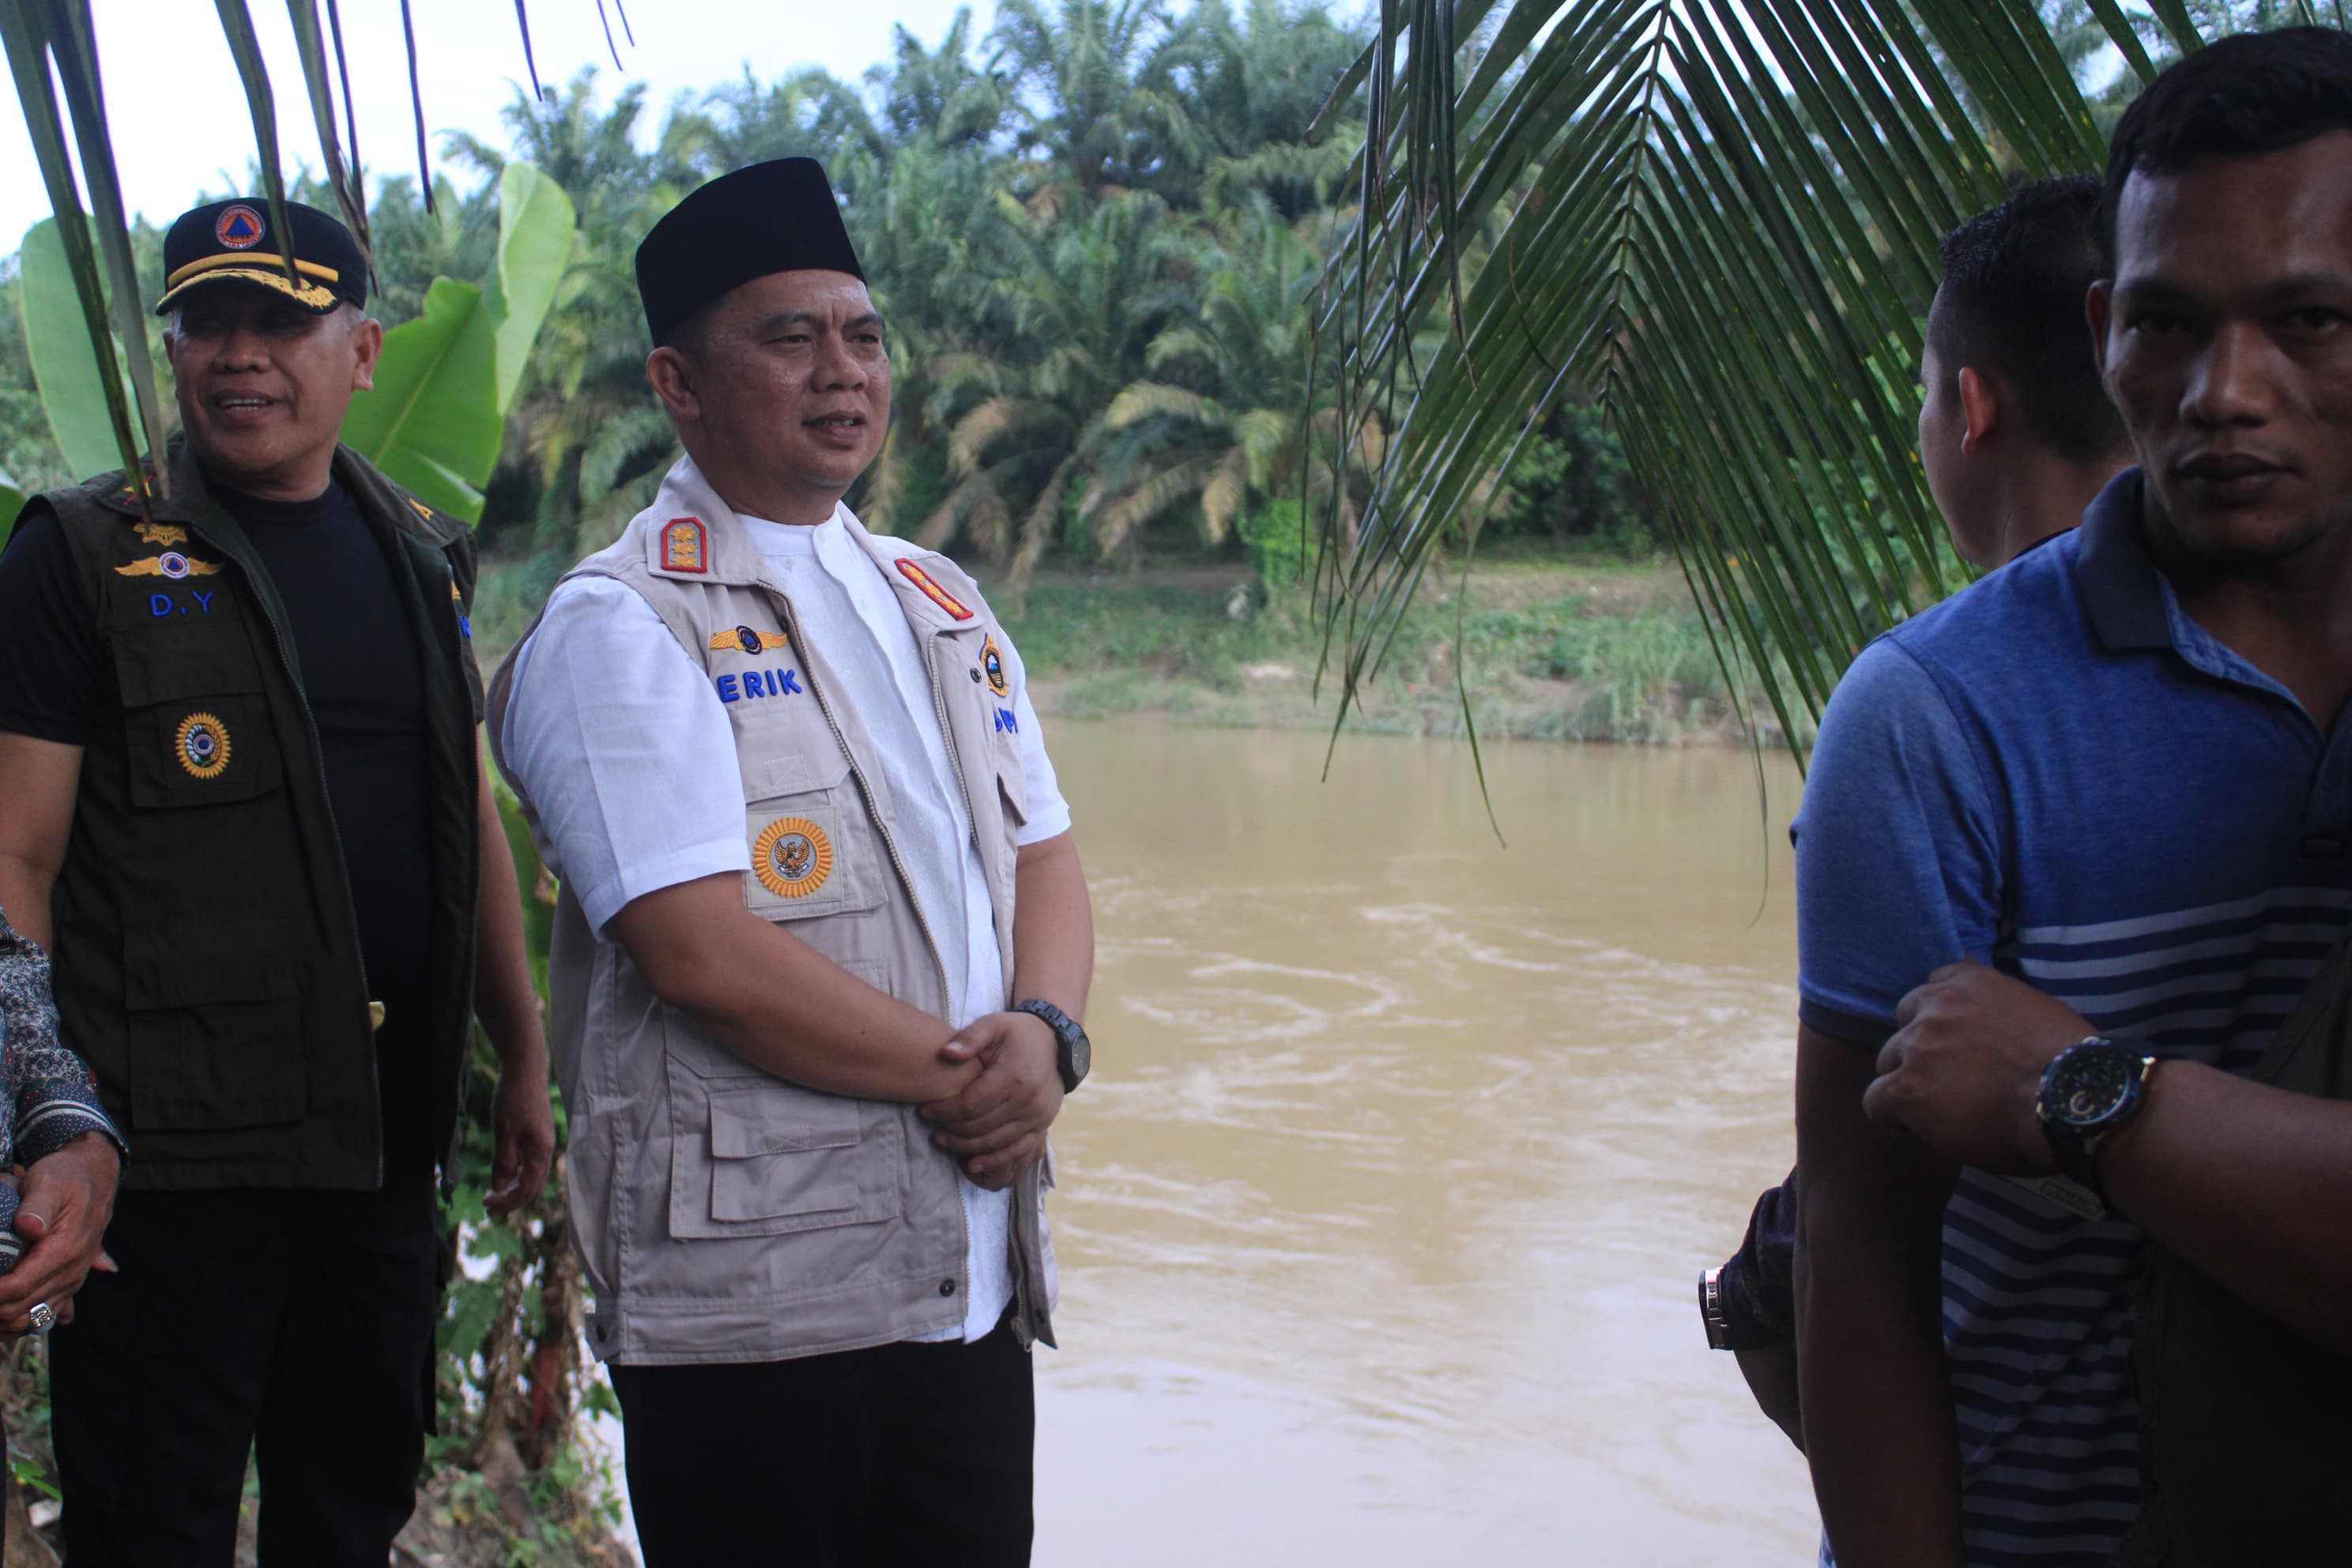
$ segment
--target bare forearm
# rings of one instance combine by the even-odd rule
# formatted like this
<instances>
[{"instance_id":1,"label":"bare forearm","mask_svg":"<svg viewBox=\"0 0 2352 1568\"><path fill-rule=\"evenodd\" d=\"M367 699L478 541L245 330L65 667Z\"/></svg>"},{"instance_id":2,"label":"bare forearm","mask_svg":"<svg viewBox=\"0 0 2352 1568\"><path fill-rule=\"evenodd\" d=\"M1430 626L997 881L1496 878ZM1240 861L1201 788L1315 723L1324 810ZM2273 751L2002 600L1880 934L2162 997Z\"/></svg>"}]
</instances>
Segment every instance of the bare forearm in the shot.
<instances>
[{"instance_id":1,"label":"bare forearm","mask_svg":"<svg viewBox=\"0 0 2352 1568\"><path fill-rule=\"evenodd\" d=\"M518 877L493 794L485 776L479 792L480 863L477 934L475 1011L506 1069L530 1070L536 1064L542 1072L545 1052L539 1005L530 970Z\"/></svg>"},{"instance_id":2,"label":"bare forearm","mask_svg":"<svg viewBox=\"0 0 2352 1568\"><path fill-rule=\"evenodd\" d=\"M1919 1283L1856 1246L1800 1246L1797 1263L1800 1388L1805 1448L1824 1526L1842 1568L1958 1566L1962 1562L1958 1527L1958 1463L1948 1377L1932 1292L1921 1302Z\"/></svg>"},{"instance_id":3,"label":"bare forearm","mask_svg":"<svg viewBox=\"0 0 2352 1568\"><path fill-rule=\"evenodd\" d=\"M929 1103L957 1094L981 1069L975 1061L947 1062L940 1053L954 1031L940 1019L867 984L789 933L742 908L739 876L726 875L679 885L635 899L614 917L611 929L665 1001L687 1013L732 1054L775 1077L823 1092L910 1103Z\"/></svg>"},{"instance_id":4,"label":"bare forearm","mask_svg":"<svg viewBox=\"0 0 2352 1568\"><path fill-rule=\"evenodd\" d=\"M1089 893L1073 837L1066 833L1023 848L1016 869L1016 916L1014 927L1014 1001L1042 997L1082 1023L1090 989L1095 947Z\"/></svg>"},{"instance_id":5,"label":"bare forearm","mask_svg":"<svg viewBox=\"0 0 2352 1568\"><path fill-rule=\"evenodd\" d=\"M1962 1564L1957 1443L1948 1369L1940 1338L1940 1218L1949 1173L1906 1136L1873 1127L1862 1110L1862 1093L1871 1076L1871 1053L1807 1030L1801 1032L1798 1106L1800 1204L1795 1283L1804 1444L1825 1529L1842 1568L1953 1568Z\"/></svg>"},{"instance_id":6,"label":"bare forearm","mask_svg":"<svg viewBox=\"0 0 2352 1568\"><path fill-rule=\"evenodd\" d=\"M2352 1329L2340 1310L2352 1283L2352 1234L2342 1218L2352 1207L2352 1104L2294 1094L2187 1061L2167 1061L2150 1074L2146 1109L2099 1151L2100 1178L2116 1209L2256 1307L2325 1345L2352 1353Z\"/></svg>"},{"instance_id":7,"label":"bare forearm","mask_svg":"<svg viewBox=\"0 0 2352 1568\"><path fill-rule=\"evenodd\" d=\"M39 945L46 952L53 948L50 897L54 883L53 875L21 859L0 853L0 909L18 932Z\"/></svg>"}]
</instances>

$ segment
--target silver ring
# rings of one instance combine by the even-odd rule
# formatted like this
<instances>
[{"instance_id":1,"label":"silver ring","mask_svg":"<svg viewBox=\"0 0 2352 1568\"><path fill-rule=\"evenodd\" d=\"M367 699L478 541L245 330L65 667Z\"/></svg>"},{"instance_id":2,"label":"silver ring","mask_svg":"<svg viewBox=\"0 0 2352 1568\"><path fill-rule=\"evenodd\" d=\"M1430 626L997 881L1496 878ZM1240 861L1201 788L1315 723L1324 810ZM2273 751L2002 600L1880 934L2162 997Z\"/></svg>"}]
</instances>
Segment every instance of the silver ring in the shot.
<instances>
[{"instance_id":1,"label":"silver ring","mask_svg":"<svg viewBox=\"0 0 2352 1568\"><path fill-rule=\"evenodd\" d=\"M37 1334L47 1335L56 1325L57 1318L54 1310L45 1301L37 1301L28 1309L27 1315L31 1331Z\"/></svg>"}]
</instances>

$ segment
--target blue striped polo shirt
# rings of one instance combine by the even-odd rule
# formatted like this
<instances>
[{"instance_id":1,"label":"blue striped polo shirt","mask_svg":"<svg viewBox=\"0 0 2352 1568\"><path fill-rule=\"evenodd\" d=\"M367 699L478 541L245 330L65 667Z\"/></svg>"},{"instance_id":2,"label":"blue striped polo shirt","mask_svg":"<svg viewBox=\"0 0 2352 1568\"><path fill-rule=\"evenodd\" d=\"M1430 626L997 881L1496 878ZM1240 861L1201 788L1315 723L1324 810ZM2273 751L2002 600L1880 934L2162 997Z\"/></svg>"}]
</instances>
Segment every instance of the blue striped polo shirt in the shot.
<instances>
[{"instance_id":1,"label":"blue striped polo shirt","mask_svg":"<svg viewBox=\"0 0 2352 1568\"><path fill-rule=\"evenodd\" d=\"M1801 1019L1817 1031L1872 1050L1892 1031L1897 1001L1937 967L1964 956L2021 976L2114 1032L2235 1071L2249 1069L2352 913L2352 724L2328 737L2289 692L2184 615L2141 540L2139 477L2131 470L2104 490L2075 531L2054 540L1875 640L1853 665L1826 710L1796 826ZM2030 1185L1970 1170L1962 1172L1943 1225L1943 1314L1961 1447L1965 1528L1969 1564L2102 1564L2129 1523L2137 1489L2135 1404L2128 1364L2144 1233L2117 1217L2085 1215L2089 1194L2057 1181Z\"/></svg>"}]
</instances>

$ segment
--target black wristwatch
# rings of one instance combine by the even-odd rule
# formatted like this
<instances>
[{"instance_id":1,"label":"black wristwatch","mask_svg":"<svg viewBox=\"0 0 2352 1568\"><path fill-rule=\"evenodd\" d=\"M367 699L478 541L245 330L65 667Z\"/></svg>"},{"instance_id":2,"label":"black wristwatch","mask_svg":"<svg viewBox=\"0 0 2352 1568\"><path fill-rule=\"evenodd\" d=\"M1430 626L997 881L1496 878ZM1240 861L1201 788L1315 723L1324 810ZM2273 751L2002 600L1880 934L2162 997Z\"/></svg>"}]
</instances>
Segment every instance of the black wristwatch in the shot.
<instances>
[{"instance_id":1,"label":"black wristwatch","mask_svg":"<svg viewBox=\"0 0 2352 1568\"><path fill-rule=\"evenodd\" d=\"M2063 1050L2045 1067L2035 1110L2061 1173L2105 1198L2095 1161L2099 1146L2137 1115L2144 1104L2146 1079L2158 1058L2137 1044L2094 1037Z\"/></svg>"},{"instance_id":2,"label":"black wristwatch","mask_svg":"<svg viewBox=\"0 0 2352 1568\"><path fill-rule=\"evenodd\" d=\"M1033 998L1018 1002L1013 1010L1031 1014L1047 1024L1056 1037L1056 1066L1066 1094L1073 1092L1089 1073L1091 1059L1090 1041L1084 1028L1055 1005L1042 999Z\"/></svg>"}]
</instances>

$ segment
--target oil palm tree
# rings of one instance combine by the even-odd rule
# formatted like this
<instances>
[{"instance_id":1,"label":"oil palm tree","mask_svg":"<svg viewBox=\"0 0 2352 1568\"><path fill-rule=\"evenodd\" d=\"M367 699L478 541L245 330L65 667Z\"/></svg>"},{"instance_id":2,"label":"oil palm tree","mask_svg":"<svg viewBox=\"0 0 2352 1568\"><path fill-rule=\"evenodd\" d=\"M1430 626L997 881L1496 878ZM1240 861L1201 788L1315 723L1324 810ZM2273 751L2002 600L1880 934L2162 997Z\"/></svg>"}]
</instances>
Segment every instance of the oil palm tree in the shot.
<instances>
[{"instance_id":1,"label":"oil palm tree","mask_svg":"<svg viewBox=\"0 0 2352 1568\"><path fill-rule=\"evenodd\" d=\"M1150 524L1179 511L1194 518L1203 542L1220 544L1246 504L1296 486L1299 439L1310 405L1307 302L1319 274L1318 251L1261 197L1226 215L1221 236L1200 247L1206 281L1198 311L1162 328L1144 352L1145 376L1127 384L1111 402L1103 422L1108 449L1079 507L1078 518L1100 552L1111 555Z\"/></svg>"},{"instance_id":2,"label":"oil palm tree","mask_svg":"<svg viewBox=\"0 0 2352 1568\"><path fill-rule=\"evenodd\" d=\"M1033 569L1083 491L1108 440L1108 412L1116 394L1141 373L1148 347L1163 326L1190 307L1180 278L1168 264L1183 244L1159 198L1136 191L1105 196L1083 222L1056 222L1050 211L1029 211L1005 198L1012 256L995 270L992 301L1006 321L1006 334L994 348L947 354L935 366L930 417L948 430L950 489L924 523L919 536L929 543L964 536L1013 570L1015 585Z\"/></svg>"}]
</instances>

